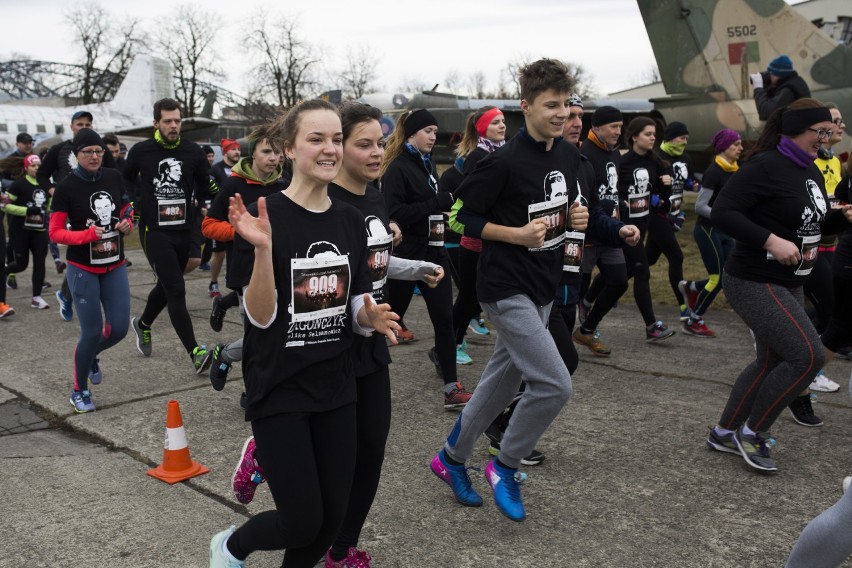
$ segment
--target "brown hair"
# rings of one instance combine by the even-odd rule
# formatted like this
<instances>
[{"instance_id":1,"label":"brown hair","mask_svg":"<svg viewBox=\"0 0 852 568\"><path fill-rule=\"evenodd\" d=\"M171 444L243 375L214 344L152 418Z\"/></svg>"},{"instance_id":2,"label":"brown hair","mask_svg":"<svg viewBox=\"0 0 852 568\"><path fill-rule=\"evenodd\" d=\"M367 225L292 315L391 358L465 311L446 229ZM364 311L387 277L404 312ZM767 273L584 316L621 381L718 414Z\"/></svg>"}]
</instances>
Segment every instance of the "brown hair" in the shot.
<instances>
[{"instance_id":1,"label":"brown hair","mask_svg":"<svg viewBox=\"0 0 852 568\"><path fill-rule=\"evenodd\" d=\"M271 145L281 147L293 147L300 123L300 117L304 112L316 110L328 110L333 112L339 116L337 108L327 101L320 99L313 99L301 102L295 105L272 121L268 126L269 139Z\"/></svg>"},{"instance_id":2,"label":"brown hair","mask_svg":"<svg viewBox=\"0 0 852 568\"><path fill-rule=\"evenodd\" d=\"M521 98L531 104L539 94L551 89L561 93L569 93L573 91L574 83L566 65L560 61L553 59L545 58L522 66L518 72Z\"/></svg>"},{"instance_id":3,"label":"brown hair","mask_svg":"<svg viewBox=\"0 0 852 568\"><path fill-rule=\"evenodd\" d=\"M382 117L381 111L375 107L354 101L348 101L341 104L339 109L342 125L344 143L357 125L373 121L380 122Z\"/></svg>"},{"instance_id":4,"label":"brown hair","mask_svg":"<svg viewBox=\"0 0 852 568\"><path fill-rule=\"evenodd\" d=\"M179 103L175 100L170 98L164 98L155 102L153 109L154 120L159 121L162 115L162 111L167 111L178 110L182 117L182 110Z\"/></svg>"}]
</instances>

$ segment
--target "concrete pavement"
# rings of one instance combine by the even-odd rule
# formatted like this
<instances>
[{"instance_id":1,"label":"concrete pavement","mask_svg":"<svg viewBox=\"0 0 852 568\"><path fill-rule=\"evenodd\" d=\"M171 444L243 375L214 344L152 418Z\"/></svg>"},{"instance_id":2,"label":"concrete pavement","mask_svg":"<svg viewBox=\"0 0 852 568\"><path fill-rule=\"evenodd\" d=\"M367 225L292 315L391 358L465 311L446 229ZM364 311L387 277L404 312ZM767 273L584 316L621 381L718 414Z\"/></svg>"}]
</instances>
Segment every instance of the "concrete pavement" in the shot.
<instances>
[{"instance_id":1,"label":"concrete pavement","mask_svg":"<svg viewBox=\"0 0 852 568\"><path fill-rule=\"evenodd\" d=\"M473 473L473 484L487 499L482 508L465 508L454 501L448 489L427 468L458 414L442 410L440 382L426 356L432 333L422 301L416 298L406 319L419 341L392 348L393 421L381 486L361 541L379 567L681 566L686 567L781 566L804 524L838 498L842 477L851 472L849 445L852 423L846 388L852 362L832 361L825 373L843 385L840 394L821 394L815 408L826 427L802 429L786 413L776 423L778 475L753 473L738 457L705 450L706 429L718 418L734 377L750 357L752 346L747 330L734 313L711 311L706 323L720 334L715 340L678 335L658 345L645 345L639 314L628 298L606 318L601 332L614 351L610 358L596 358L583 349L573 397L537 447L548 456L542 465L529 469L524 495L529 518L523 523L510 522L497 512L482 474ZM0 464L4 485L0 531L0 567L39 566L206 566L211 535L273 505L265 485L247 508L233 501L229 482L241 444L250 431L238 403L242 380L237 366L223 392L214 392L206 377L196 376L164 312L154 327L153 357L143 358L136 352L132 335L101 357L104 383L91 389L98 411L77 416L69 403L72 352L78 333L77 323L62 323L53 294L44 294L52 309L43 311L29 309L29 272L18 276L21 287L7 295L18 314L0 322ZM146 470L162 461L167 400L179 400L193 458L210 468L210 473L171 487L146 475ZM188 276L188 297L198 339L209 344L234 339L242 332L236 309L231 311L220 334L210 331L206 273ZM154 279L139 250L129 252L133 315L138 315ZM493 337L469 337L473 365L459 370L464 385L473 388L493 346ZM253 554L249 567L279 566L281 553ZM677 314L675 307L660 306L658 316L674 326ZM484 443L469 465L483 467L488 459ZM61 281L48 269L54 292Z\"/></svg>"}]
</instances>

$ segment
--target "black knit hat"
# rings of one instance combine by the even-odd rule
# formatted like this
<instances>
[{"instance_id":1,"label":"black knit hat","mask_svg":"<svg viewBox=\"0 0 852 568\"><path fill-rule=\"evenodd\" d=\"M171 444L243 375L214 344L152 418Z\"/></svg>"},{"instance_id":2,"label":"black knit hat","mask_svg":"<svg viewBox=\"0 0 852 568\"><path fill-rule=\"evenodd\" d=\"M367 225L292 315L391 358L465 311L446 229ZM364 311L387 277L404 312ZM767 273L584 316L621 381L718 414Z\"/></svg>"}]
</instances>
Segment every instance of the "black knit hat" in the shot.
<instances>
[{"instance_id":1,"label":"black knit hat","mask_svg":"<svg viewBox=\"0 0 852 568\"><path fill-rule=\"evenodd\" d=\"M682 122L674 121L667 125L664 131L664 141L670 141L680 136L688 135L689 133L686 125Z\"/></svg>"},{"instance_id":2,"label":"black knit hat","mask_svg":"<svg viewBox=\"0 0 852 568\"><path fill-rule=\"evenodd\" d=\"M79 130L73 139L72 144L75 156L83 149L90 146L97 146L104 147L102 139L93 129L84 128Z\"/></svg>"},{"instance_id":3,"label":"black knit hat","mask_svg":"<svg viewBox=\"0 0 852 568\"><path fill-rule=\"evenodd\" d=\"M603 106L596 109L593 114L591 122L592 126L600 126L617 122L623 122L623 116L620 110L611 106Z\"/></svg>"},{"instance_id":4,"label":"black knit hat","mask_svg":"<svg viewBox=\"0 0 852 568\"><path fill-rule=\"evenodd\" d=\"M425 109L420 109L411 111L404 121L404 133L406 139L418 132L420 130L429 126L437 126L437 120L434 115Z\"/></svg>"}]
</instances>

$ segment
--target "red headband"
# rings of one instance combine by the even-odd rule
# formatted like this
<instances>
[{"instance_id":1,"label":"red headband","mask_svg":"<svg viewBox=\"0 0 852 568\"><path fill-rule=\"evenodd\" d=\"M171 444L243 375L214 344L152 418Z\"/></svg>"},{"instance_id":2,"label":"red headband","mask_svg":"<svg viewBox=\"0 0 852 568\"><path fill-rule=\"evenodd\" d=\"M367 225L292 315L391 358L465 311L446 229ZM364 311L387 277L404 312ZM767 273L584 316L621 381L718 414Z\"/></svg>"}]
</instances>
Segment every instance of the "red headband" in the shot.
<instances>
[{"instance_id":1,"label":"red headband","mask_svg":"<svg viewBox=\"0 0 852 568\"><path fill-rule=\"evenodd\" d=\"M502 111L498 108L492 108L484 113L476 122L475 127L479 136L484 137L486 136L487 129L493 119L498 115L503 115Z\"/></svg>"}]
</instances>

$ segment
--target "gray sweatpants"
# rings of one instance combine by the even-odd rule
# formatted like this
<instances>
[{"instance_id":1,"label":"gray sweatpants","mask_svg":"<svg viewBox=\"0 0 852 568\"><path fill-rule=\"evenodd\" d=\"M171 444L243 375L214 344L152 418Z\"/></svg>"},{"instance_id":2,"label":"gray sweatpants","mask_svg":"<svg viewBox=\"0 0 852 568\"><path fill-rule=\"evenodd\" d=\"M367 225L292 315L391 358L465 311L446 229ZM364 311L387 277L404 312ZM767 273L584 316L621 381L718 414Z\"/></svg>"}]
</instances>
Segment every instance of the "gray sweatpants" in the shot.
<instances>
[{"instance_id":1,"label":"gray sweatpants","mask_svg":"<svg viewBox=\"0 0 852 568\"><path fill-rule=\"evenodd\" d=\"M530 454L540 438L572 394L571 377L546 326L552 304L541 307L536 305L526 295L516 295L493 303L481 303L486 317L498 333L494 351L470 400L462 412L445 445L445 450L452 459L464 463L472 455L477 439L500 413L505 409L517 394L522 381L526 381L526 388L502 439L499 460L508 467L518 468L521 459Z\"/></svg>"},{"instance_id":2,"label":"gray sweatpants","mask_svg":"<svg viewBox=\"0 0 852 568\"><path fill-rule=\"evenodd\" d=\"M834 568L840 566L852 553L852 533L849 529L852 518L852 489L850 489L833 505L816 517L806 526L796 543L786 564L786 568Z\"/></svg>"}]
</instances>

